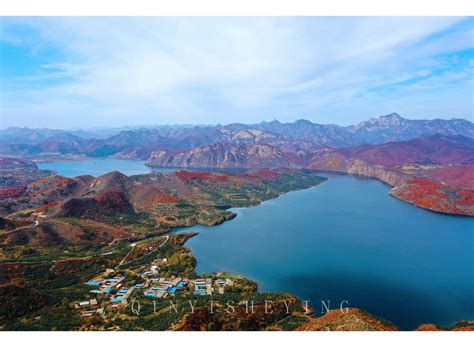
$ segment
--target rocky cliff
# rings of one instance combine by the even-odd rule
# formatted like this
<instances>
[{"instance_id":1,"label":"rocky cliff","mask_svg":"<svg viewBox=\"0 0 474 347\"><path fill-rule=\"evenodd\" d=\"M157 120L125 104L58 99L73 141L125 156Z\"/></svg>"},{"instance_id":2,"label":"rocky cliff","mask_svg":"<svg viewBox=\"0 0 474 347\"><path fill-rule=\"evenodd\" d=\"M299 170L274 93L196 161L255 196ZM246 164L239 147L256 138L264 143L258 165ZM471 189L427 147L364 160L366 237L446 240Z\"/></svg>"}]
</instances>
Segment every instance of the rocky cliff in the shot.
<instances>
[{"instance_id":1,"label":"rocky cliff","mask_svg":"<svg viewBox=\"0 0 474 347\"><path fill-rule=\"evenodd\" d=\"M292 160L292 156L287 155L276 147L264 144L242 144L234 145L218 143L176 152L157 151L152 153L146 164L150 166L171 167L217 168L262 168L289 167L293 166Z\"/></svg>"}]
</instances>

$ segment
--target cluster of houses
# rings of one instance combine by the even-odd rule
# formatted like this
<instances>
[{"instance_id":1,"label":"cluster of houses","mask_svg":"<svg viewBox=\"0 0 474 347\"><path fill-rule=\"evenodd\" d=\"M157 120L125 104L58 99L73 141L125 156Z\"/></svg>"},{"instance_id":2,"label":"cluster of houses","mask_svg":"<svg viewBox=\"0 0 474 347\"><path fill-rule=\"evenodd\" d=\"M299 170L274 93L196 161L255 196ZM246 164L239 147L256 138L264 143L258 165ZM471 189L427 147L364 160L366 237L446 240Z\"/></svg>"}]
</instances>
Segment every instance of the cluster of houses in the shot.
<instances>
[{"instance_id":1,"label":"cluster of houses","mask_svg":"<svg viewBox=\"0 0 474 347\"><path fill-rule=\"evenodd\" d=\"M183 290L188 284L188 279L184 278L177 278L173 276L170 278L152 278L148 280L146 284L151 284L150 288L144 292L145 297L160 298L164 298L170 295L175 295L177 291Z\"/></svg>"},{"instance_id":2,"label":"cluster of houses","mask_svg":"<svg viewBox=\"0 0 474 347\"><path fill-rule=\"evenodd\" d=\"M111 305L107 306L111 309L126 305L128 297L129 297L135 288L136 287L126 287L122 285L126 277L120 276L110 277L116 272L112 269L107 269L102 277L97 277L85 283L85 284L93 288L89 292L98 295L103 295L103 298L110 298ZM93 310L90 309L98 306L98 302L96 298L87 301L81 302L75 305L75 308L81 311L81 316L88 316L97 315L101 316L105 315L104 307Z\"/></svg>"},{"instance_id":3,"label":"cluster of houses","mask_svg":"<svg viewBox=\"0 0 474 347\"><path fill-rule=\"evenodd\" d=\"M100 307L98 307L98 303L96 299L91 299L91 300L79 302L79 303L75 305L75 309L81 310L81 315L87 317L95 315L102 316L105 314L104 309Z\"/></svg>"},{"instance_id":4,"label":"cluster of houses","mask_svg":"<svg viewBox=\"0 0 474 347\"><path fill-rule=\"evenodd\" d=\"M89 291L105 301L111 300L107 305L99 305L96 298L76 304L75 308L80 310L82 316L105 315L105 308L110 309L114 309L126 306L128 299L135 289L143 290L143 296L151 298L164 298L177 295L179 292L184 291L189 287L193 294L201 296L210 295L215 293L224 294L224 286L233 286L233 281L228 278L219 278L214 280L211 278L201 278L193 280L174 276L168 277L159 277L159 264L166 263L166 259L157 259L152 265L141 273L142 283L138 283L129 287L124 285L125 276L115 276L115 270L111 269L106 269L102 276L98 276L85 283L93 288Z\"/></svg>"},{"instance_id":5,"label":"cluster of houses","mask_svg":"<svg viewBox=\"0 0 474 347\"><path fill-rule=\"evenodd\" d=\"M167 258L163 258L161 259L159 258L152 262L152 263L149 269L144 269L142 273L142 277L147 278L145 277L153 276L158 274L160 269L160 265L166 265L168 261L167 262Z\"/></svg>"},{"instance_id":6,"label":"cluster of houses","mask_svg":"<svg viewBox=\"0 0 474 347\"><path fill-rule=\"evenodd\" d=\"M212 295L217 288L218 294L224 294L224 286L230 286L234 283L232 280L227 278L225 279L218 279L214 280L214 286L211 278L202 279L204 278L200 278L193 281L192 282L194 286L194 295L204 296L207 295Z\"/></svg>"}]
</instances>

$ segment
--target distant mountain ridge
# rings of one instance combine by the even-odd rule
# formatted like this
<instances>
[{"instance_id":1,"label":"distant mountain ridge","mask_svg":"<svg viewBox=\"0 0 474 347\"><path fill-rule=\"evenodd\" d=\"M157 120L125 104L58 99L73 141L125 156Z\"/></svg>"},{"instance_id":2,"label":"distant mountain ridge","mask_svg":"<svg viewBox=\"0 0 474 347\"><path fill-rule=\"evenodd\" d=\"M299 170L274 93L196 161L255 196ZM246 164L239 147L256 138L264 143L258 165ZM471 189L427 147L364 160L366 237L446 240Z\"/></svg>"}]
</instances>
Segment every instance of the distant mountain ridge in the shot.
<instances>
[{"instance_id":1,"label":"distant mountain ridge","mask_svg":"<svg viewBox=\"0 0 474 347\"><path fill-rule=\"evenodd\" d=\"M460 135L469 138L474 138L474 123L462 119L440 120L409 120L394 113L389 115L373 118L355 125L345 127L331 124L318 124L305 120L298 120L292 123L282 123L277 120L255 124L234 124L210 126L159 126L152 128L127 129L105 138L95 137L86 131L70 131L47 129L10 128L0 131L0 154L9 155L34 155L43 153L78 154L89 156L111 156L119 158L148 160L155 151L180 151L220 143L229 145L256 144L272 146L283 152L306 151L326 147L341 148L367 144L378 144L394 141L403 141L438 134L448 136Z\"/></svg>"},{"instance_id":2,"label":"distant mountain ridge","mask_svg":"<svg viewBox=\"0 0 474 347\"><path fill-rule=\"evenodd\" d=\"M263 143L219 143L175 151L154 151L147 161L147 165L162 167L226 168L273 168L277 167L314 168L324 162L337 160L340 165L343 161L360 160L373 165L380 165L386 168L394 168L409 163L425 165L474 164L474 139L462 136L447 136L435 134L430 136L404 141L396 141L373 145L366 144L352 147L337 148L327 147L293 150L289 149L283 150L277 146ZM324 170L332 168L323 167Z\"/></svg>"}]
</instances>

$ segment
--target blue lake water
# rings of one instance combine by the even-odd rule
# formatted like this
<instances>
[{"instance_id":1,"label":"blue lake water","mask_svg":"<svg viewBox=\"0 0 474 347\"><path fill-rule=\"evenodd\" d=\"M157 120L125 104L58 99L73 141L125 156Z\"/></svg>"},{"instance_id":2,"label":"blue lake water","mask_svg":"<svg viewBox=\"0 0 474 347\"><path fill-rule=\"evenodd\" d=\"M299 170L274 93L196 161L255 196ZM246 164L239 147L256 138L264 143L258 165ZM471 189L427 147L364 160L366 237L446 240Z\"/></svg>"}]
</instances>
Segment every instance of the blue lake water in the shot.
<instances>
[{"instance_id":1,"label":"blue lake water","mask_svg":"<svg viewBox=\"0 0 474 347\"><path fill-rule=\"evenodd\" d=\"M155 171L160 172L171 172L175 169L167 168L152 168L144 165L145 161L102 158L95 158L93 159L89 159L78 161L70 161L47 163L39 163L38 166L41 169L54 170L59 174L68 177L73 177L81 175L87 175L98 176L113 171L119 171L128 176L139 174L148 173Z\"/></svg>"},{"instance_id":2,"label":"blue lake water","mask_svg":"<svg viewBox=\"0 0 474 347\"><path fill-rule=\"evenodd\" d=\"M260 291L290 292L309 302L317 313L321 313L321 300L330 301L331 308L337 308L342 300L347 300L350 306L360 308L390 321L402 329L412 329L425 322L447 325L462 319L474 319L474 218L438 214L411 206L388 195L389 187L376 180L323 173L329 180L316 187L288 193L253 208L232 209L238 214L235 219L213 227L195 226L184 230L201 232L186 243L197 259L197 273L223 271L242 274L258 282ZM88 161L41 164L40 168L51 169L70 177L84 174L99 175L115 169L129 175L153 171L141 162L111 159L93 159ZM156 171L173 171L173 169L159 169Z\"/></svg>"},{"instance_id":3,"label":"blue lake water","mask_svg":"<svg viewBox=\"0 0 474 347\"><path fill-rule=\"evenodd\" d=\"M158 167L149 167L145 165L145 161L108 158L88 158L88 159L77 161L68 161L45 163L39 163L37 164L40 169L57 171L56 172L60 175L67 177L73 177L81 175L86 175L99 176L112 171L119 171L125 175L129 176L154 172L166 173L173 172L177 170L182 170L182 168ZM238 169L215 169L193 168L187 168L188 171L194 171L233 172L240 172L246 170Z\"/></svg>"},{"instance_id":4,"label":"blue lake water","mask_svg":"<svg viewBox=\"0 0 474 347\"><path fill-rule=\"evenodd\" d=\"M233 209L238 215L235 219L214 227L198 226L186 229L201 233L187 242L198 262L197 273L224 271L242 274L258 282L260 291L290 292L309 302L317 313L321 313L321 300L330 300L331 308L338 308L342 300L348 300L350 306L360 308L390 321L402 329L414 329L420 324L429 322L444 325L463 319L474 319L473 301L474 297L474 218L444 215L413 207L388 195L389 187L378 181L347 176L320 174L330 179L319 186L305 190L288 193L276 199L267 201L256 207Z\"/></svg>"}]
</instances>

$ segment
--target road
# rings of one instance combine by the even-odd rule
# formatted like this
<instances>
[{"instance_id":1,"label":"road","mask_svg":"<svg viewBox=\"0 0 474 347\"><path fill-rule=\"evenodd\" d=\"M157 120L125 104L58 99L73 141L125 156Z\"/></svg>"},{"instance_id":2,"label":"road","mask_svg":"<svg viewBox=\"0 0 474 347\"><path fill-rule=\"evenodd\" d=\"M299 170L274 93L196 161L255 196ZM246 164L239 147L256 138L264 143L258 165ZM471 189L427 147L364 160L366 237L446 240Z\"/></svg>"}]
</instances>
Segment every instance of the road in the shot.
<instances>
[{"instance_id":1,"label":"road","mask_svg":"<svg viewBox=\"0 0 474 347\"><path fill-rule=\"evenodd\" d=\"M160 248L168 241L170 237L167 235L166 238L163 243L159 245L159 249Z\"/></svg>"},{"instance_id":2,"label":"road","mask_svg":"<svg viewBox=\"0 0 474 347\"><path fill-rule=\"evenodd\" d=\"M33 227L35 227L39 225L39 221L37 220L35 220L33 225L28 225L16 228L12 230L5 232L4 235L12 234L13 233L26 229Z\"/></svg>"},{"instance_id":3,"label":"road","mask_svg":"<svg viewBox=\"0 0 474 347\"><path fill-rule=\"evenodd\" d=\"M130 234L132 235L122 238L114 239L107 245L109 246L113 245L116 242L129 239L135 237L135 233Z\"/></svg>"},{"instance_id":4,"label":"road","mask_svg":"<svg viewBox=\"0 0 474 347\"><path fill-rule=\"evenodd\" d=\"M124 262L129 255L130 255L133 250L133 247L135 247L136 244L135 243L131 245L132 247L132 248L127 254L121 261L117 267L122 266L120 265L125 265L129 263L144 257L154 252L158 249L165 245L168 240L169 240L170 236L168 235L167 234L166 238L158 247L151 250L145 254L141 256L140 257L127 262Z\"/></svg>"},{"instance_id":5,"label":"road","mask_svg":"<svg viewBox=\"0 0 474 347\"><path fill-rule=\"evenodd\" d=\"M120 262L118 266L121 266L129 255L130 255L136 245L136 243L133 243L129 246L131 246L131 249Z\"/></svg>"}]
</instances>

